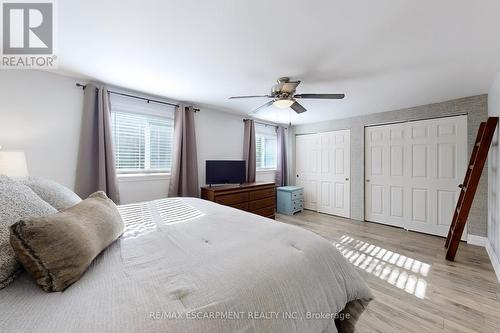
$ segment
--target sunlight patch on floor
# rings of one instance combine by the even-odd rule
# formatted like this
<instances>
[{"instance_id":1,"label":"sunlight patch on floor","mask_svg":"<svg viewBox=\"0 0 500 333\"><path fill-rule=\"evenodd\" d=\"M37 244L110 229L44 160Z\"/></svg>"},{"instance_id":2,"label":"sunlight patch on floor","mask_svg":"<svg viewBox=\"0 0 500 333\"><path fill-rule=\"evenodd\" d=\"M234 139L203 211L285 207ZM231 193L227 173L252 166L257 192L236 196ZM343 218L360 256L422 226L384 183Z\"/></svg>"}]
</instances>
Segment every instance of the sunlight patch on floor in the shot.
<instances>
[{"instance_id":1,"label":"sunlight patch on floor","mask_svg":"<svg viewBox=\"0 0 500 333\"><path fill-rule=\"evenodd\" d=\"M334 242L335 247L354 265L398 288L421 299L425 298L427 283L425 279L428 275L430 271L431 265L420 261L360 240L355 239L348 236L344 235L340 238L340 242Z\"/></svg>"}]
</instances>

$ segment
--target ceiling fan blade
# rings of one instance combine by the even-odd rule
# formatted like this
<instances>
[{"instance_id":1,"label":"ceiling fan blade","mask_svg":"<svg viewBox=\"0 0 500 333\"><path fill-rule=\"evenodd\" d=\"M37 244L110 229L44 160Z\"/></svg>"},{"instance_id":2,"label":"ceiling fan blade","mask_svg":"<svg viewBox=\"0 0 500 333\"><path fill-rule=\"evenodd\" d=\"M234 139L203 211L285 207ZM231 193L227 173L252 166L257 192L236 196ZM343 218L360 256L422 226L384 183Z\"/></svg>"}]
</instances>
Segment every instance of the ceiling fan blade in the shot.
<instances>
[{"instance_id":1,"label":"ceiling fan blade","mask_svg":"<svg viewBox=\"0 0 500 333\"><path fill-rule=\"evenodd\" d=\"M251 95L249 96L237 96L229 97L229 99L236 99L253 98L272 98L272 96L266 95Z\"/></svg>"},{"instance_id":2,"label":"ceiling fan blade","mask_svg":"<svg viewBox=\"0 0 500 333\"><path fill-rule=\"evenodd\" d=\"M313 99L343 99L345 96L345 94L297 94L293 96L294 98Z\"/></svg>"},{"instance_id":3,"label":"ceiling fan blade","mask_svg":"<svg viewBox=\"0 0 500 333\"><path fill-rule=\"evenodd\" d=\"M274 103L274 100L272 100L254 110L248 115L252 115L257 113L263 109L264 109L270 106Z\"/></svg>"},{"instance_id":4,"label":"ceiling fan blade","mask_svg":"<svg viewBox=\"0 0 500 333\"><path fill-rule=\"evenodd\" d=\"M294 104L293 104L289 107L292 108L295 112L299 114L304 112L308 110L302 106L302 105L295 101Z\"/></svg>"}]
</instances>

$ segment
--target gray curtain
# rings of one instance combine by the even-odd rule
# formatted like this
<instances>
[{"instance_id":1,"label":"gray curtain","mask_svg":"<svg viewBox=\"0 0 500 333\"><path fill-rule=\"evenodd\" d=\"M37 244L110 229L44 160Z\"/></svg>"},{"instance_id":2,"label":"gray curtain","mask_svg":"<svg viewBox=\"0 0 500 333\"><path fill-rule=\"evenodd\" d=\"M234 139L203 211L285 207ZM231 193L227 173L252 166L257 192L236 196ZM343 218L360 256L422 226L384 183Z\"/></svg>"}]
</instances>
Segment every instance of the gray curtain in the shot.
<instances>
[{"instance_id":1,"label":"gray curtain","mask_svg":"<svg viewBox=\"0 0 500 333\"><path fill-rule=\"evenodd\" d=\"M196 140L194 118L194 110L192 106L187 107L182 104L177 107L175 112L174 125L174 143L172 167L169 189L169 196L194 197L198 197L198 176L197 157Z\"/></svg>"},{"instance_id":2,"label":"gray curtain","mask_svg":"<svg viewBox=\"0 0 500 333\"><path fill-rule=\"evenodd\" d=\"M255 129L255 125L253 120L247 119L244 122L244 137L243 158L246 162L246 182L255 182L256 178L256 152Z\"/></svg>"},{"instance_id":3,"label":"gray curtain","mask_svg":"<svg viewBox=\"0 0 500 333\"><path fill-rule=\"evenodd\" d=\"M116 204L120 204L120 199L115 166L115 157L112 139L111 122L111 110L109 93L106 87L89 84L85 87L84 96L84 101L79 151L75 189L76 193L85 198L94 192L100 190L105 192Z\"/></svg>"},{"instance_id":4,"label":"gray curtain","mask_svg":"<svg viewBox=\"0 0 500 333\"><path fill-rule=\"evenodd\" d=\"M279 186L286 186L288 181L287 164L287 133L285 128L281 126L277 126L277 168L276 172L275 183Z\"/></svg>"}]
</instances>

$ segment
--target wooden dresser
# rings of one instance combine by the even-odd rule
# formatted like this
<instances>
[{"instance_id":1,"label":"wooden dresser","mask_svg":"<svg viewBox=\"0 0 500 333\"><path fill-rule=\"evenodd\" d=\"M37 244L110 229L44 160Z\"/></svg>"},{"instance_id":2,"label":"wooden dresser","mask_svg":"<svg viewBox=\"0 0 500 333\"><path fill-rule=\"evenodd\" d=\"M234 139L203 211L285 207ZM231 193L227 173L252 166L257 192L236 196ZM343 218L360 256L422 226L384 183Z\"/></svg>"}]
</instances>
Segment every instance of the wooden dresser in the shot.
<instances>
[{"instance_id":1,"label":"wooden dresser","mask_svg":"<svg viewBox=\"0 0 500 333\"><path fill-rule=\"evenodd\" d=\"M240 185L236 185L206 186L201 188L201 198L207 200L253 213L259 215L273 219L275 218L276 202L276 187L275 183L259 182L254 183L247 183Z\"/></svg>"}]
</instances>

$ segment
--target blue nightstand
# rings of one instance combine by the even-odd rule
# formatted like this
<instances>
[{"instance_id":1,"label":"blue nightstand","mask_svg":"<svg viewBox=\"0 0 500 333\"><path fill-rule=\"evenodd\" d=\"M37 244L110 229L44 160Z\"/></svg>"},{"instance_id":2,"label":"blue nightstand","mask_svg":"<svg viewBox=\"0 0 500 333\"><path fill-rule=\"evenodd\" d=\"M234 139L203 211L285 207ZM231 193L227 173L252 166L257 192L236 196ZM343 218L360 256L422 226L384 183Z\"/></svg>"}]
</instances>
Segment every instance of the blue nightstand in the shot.
<instances>
[{"instance_id":1,"label":"blue nightstand","mask_svg":"<svg viewBox=\"0 0 500 333\"><path fill-rule=\"evenodd\" d=\"M277 187L277 212L283 214L288 215L292 215L298 212L303 212L303 187L293 186L286 186L282 187Z\"/></svg>"}]
</instances>

